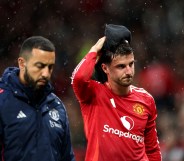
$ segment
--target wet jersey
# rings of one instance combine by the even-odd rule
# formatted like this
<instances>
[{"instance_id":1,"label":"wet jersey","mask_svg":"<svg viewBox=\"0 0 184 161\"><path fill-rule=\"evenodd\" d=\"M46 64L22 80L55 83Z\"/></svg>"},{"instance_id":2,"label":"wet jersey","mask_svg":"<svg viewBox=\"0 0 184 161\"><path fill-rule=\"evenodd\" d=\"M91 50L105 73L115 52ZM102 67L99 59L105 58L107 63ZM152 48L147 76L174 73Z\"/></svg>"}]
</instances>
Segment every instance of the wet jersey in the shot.
<instances>
[{"instance_id":1,"label":"wet jersey","mask_svg":"<svg viewBox=\"0 0 184 161\"><path fill-rule=\"evenodd\" d=\"M123 97L115 94L109 89L105 83L103 84L91 79L91 78L96 60L96 52L91 52L86 55L78 65L75 69L72 76L72 85L75 93L80 104L83 118L84 122L84 126L87 139L86 161L107 161L111 160L116 161L160 161L161 157L159 145L157 136L155 120L157 116L156 106L153 98L150 94L143 89L131 85L129 94Z\"/></svg>"}]
</instances>

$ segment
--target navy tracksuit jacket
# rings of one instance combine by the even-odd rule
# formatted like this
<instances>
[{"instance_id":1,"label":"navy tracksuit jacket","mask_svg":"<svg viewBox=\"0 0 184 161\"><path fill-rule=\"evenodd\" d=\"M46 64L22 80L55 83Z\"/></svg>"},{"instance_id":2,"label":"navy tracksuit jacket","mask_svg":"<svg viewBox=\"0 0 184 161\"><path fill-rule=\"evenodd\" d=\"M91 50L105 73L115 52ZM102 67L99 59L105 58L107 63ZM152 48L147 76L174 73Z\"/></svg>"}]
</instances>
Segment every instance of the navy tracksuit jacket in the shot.
<instances>
[{"instance_id":1,"label":"navy tracksuit jacket","mask_svg":"<svg viewBox=\"0 0 184 161\"><path fill-rule=\"evenodd\" d=\"M65 108L63 104L60 99L55 96L51 91L52 87L48 84L45 90L42 95L41 102L36 101L35 93L31 89L24 86L20 83L18 77L19 69L12 67L6 69L0 81L0 142L1 154L0 161L75 161L73 151L71 145L69 126L68 120Z\"/></svg>"}]
</instances>

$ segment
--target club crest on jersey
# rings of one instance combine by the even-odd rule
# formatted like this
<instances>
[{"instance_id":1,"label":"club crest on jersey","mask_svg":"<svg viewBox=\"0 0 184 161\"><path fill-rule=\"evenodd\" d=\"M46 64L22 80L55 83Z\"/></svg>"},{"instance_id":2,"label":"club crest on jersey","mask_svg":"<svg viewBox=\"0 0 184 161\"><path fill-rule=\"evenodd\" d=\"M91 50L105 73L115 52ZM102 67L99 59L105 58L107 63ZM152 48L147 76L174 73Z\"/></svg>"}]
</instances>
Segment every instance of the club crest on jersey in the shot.
<instances>
[{"instance_id":1,"label":"club crest on jersey","mask_svg":"<svg viewBox=\"0 0 184 161\"><path fill-rule=\"evenodd\" d=\"M141 115L144 113L144 106L140 104L135 104L133 107L133 111L138 114Z\"/></svg>"},{"instance_id":2,"label":"club crest on jersey","mask_svg":"<svg viewBox=\"0 0 184 161\"><path fill-rule=\"evenodd\" d=\"M59 119L59 112L55 109L51 109L53 110L49 111L49 114L52 119L56 121L60 120Z\"/></svg>"}]
</instances>

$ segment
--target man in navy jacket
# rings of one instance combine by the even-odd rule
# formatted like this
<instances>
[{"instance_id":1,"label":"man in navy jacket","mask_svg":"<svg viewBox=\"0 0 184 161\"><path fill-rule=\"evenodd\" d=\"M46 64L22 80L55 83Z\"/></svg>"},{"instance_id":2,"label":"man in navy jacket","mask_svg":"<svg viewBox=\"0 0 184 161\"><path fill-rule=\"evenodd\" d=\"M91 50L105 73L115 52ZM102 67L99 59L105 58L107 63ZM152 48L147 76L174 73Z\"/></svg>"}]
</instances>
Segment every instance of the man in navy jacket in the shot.
<instances>
[{"instance_id":1,"label":"man in navy jacket","mask_svg":"<svg viewBox=\"0 0 184 161\"><path fill-rule=\"evenodd\" d=\"M19 68L14 67L10 67L5 70L0 80L0 134L1 154L0 161L75 161L70 138L69 124L68 119L64 105L58 97L52 93L53 88L49 82L55 62L55 48L52 42L45 38L40 36L34 36L25 40L21 48L18 60Z\"/></svg>"}]
</instances>

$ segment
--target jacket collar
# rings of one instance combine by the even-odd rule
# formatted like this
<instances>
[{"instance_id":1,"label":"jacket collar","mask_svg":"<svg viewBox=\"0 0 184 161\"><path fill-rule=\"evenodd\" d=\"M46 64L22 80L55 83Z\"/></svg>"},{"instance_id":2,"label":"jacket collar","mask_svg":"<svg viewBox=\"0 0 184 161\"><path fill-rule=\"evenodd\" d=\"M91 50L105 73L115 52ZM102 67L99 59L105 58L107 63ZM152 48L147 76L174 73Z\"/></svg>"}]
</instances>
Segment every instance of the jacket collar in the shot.
<instances>
[{"instance_id":1,"label":"jacket collar","mask_svg":"<svg viewBox=\"0 0 184 161\"><path fill-rule=\"evenodd\" d=\"M53 88L50 83L47 84L45 88L41 91L36 91L36 92L31 88L26 86L21 83L18 76L20 71L19 68L15 67L8 67L4 72L2 78L3 81L9 89L11 89L15 96L20 97L23 99L25 99L29 100L34 103L38 104L41 101L46 98L47 95L53 91Z\"/></svg>"}]
</instances>

